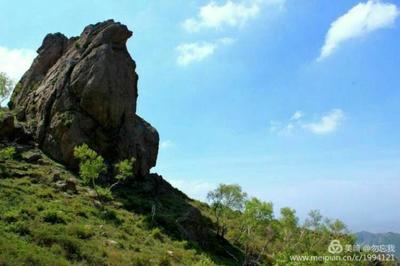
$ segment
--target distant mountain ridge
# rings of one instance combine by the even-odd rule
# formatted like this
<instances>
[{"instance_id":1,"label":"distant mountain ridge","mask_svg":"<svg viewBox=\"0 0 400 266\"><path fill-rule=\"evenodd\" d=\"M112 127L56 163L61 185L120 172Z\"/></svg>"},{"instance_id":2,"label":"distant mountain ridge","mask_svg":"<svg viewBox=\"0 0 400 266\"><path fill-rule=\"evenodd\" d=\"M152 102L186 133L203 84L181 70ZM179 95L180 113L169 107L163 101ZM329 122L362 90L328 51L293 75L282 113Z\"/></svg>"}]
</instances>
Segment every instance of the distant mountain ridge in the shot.
<instances>
[{"instance_id":1,"label":"distant mountain ridge","mask_svg":"<svg viewBox=\"0 0 400 266\"><path fill-rule=\"evenodd\" d=\"M365 231L361 231L361 232L356 233L357 239L357 243L361 245L370 245L374 244L379 245L381 244L386 245L394 245L396 249L395 255L400 258L400 233L389 232L387 233L373 233Z\"/></svg>"}]
</instances>

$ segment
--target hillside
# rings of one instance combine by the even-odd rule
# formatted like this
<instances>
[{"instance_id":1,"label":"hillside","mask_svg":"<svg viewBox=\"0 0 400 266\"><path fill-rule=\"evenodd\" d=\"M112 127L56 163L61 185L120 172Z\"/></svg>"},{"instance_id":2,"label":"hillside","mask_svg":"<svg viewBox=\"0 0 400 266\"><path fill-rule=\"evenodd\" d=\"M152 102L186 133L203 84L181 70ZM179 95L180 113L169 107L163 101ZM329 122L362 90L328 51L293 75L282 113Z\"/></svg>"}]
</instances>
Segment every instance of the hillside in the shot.
<instances>
[{"instance_id":1,"label":"hillside","mask_svg":"<svg viewBox=\"0 0 400 266\"><path fill-rule=\"evenodd\" d=\"M300 224L295 210L283 207L277 215L272 204L247 195L239 185L222 184L210 193L210 205L193 200L172 186L159 175L149 171L157 161L159 141L158 131L136 113L136 103L138 95L136 65L125 46L132 33L126 26L111 20L87 26L79 37L68 38L61 33L49 34L45 38L32 65L15 87L8 108L0 109L0 266L29 265L35 266L48 265L216 265L312 265L324 258L340 253L350 256L371 255L364 262L341 261L341 265L394 265L390 262L380 262L375 254L343 249L354 244L355 240L340 220L325 219L318 211L312 211L305 224ZM332 251L332 243L339 243L342 249ZM326 265L337 265L337 261L327 260Z\"/></svg>"},{"instance_id":2,"label":"hillside","mask_svg":"<svg viewBox=\"0 0 400 266\"><path fill-rule=\"evenodd\" d=\"M240 256L240 252L231 247L226 241L211 243L209 238L204 240L210 248L208 254L193 242L183 240L179 225L185 226L188 221L199 226L211 226L210 221L199 213L195 220L190 220L190 210L200 203L191 200L164 181L161 176L153 175L149 176L146 181L131 185L120 190L115 200L103 204L96 200L95 192L87 186L83 186L78 178L61 165L54 162L36 148L18 145L15 159L1 162L0 197L0 246L2 251L0 255L0 265L150 265L166 265L170 263L182 265L211 265L212 261L226 265L233 265L231 259L227 259L224 249ZM175 222L178 217L187 217L178 223ZM152 206L156 206L152 214Z\"/></svg>"},{"instance_id":3,"label":"hillside","mask_svg":"<svg viewBox=\"0 0 400 266\"><path fill-rule=\"evenodd\" d=\"M159 175L151 174L142 180L120 186L113 195L113 200L99 201L94 190L88 186L83 184L80 178L33 146L14 144L16 151L12 158L0 159L0 214L0 265L170 265L243 265L244 251L239 240L241 214L232 212L227 219L227 235L223 238L217 236L212 209L206 204L192 200L171 186ZM261 260L266 265L290 265L290 255L329 255L326 248L332 238L341 239L341 243L353 243L352 238L343 234L335 235L321 224L313 232L296 224L296 217L285 219L273 219L264 234L255 235L251 241L255 252L261 243L268 239L268 247ZM5 148L4 142L0 148ZM354 265L352 262L344 265ZM362 265L370 265L366 262ZM292 265L304 265L296 263Z\"/></svg>"},{"instance_id":4,"label":"hillside","mask_svg":"<svg viewBox=\"0 0 400 266\"><path fill-rule=\"evenodd\" d=\"M395 245L395 248L396 247L400 247L400 234L391 232L385 233L372 233L364 231L356 233L357 241L360 245L364 244L371 245ZM399 248L397 248L396 251L396 256L400 258L400 252Z\"/></svg>"}]
</instances>

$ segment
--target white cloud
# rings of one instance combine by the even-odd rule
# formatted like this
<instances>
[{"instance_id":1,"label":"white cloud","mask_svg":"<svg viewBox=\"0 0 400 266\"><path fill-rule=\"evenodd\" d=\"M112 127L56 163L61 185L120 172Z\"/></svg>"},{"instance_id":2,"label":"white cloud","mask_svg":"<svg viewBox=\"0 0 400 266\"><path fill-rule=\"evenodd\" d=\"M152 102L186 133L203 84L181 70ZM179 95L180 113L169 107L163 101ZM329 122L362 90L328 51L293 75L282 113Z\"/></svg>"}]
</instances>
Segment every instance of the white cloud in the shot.
<instances>
[{"instance_id":1,"label":"white cloud","mask_svg":"<svg viewBox=\"0 0 400 266\"><path fill-rule=\"evenodd\" d=\"M4 47L0 46L0 72L5 72L15 82L19 80L23 74L27 71L36 55L37 55L35 51L26 49L11 49Z\"/></svg>"},{"instance_id":2,"label":"white cloud","mask_svg":"<svg viewBox=\"0 0 400 266\"><path fill-rule=\"evenodd\" d=\"M168 180L172 185L182 191L190 197L199 200L206 201L206 197L208 192L214 189L215 189L216 185L208 182L202 181L189 181L178 179L170 179L172 180Z\"/></svg>"},{"instance_id":3,"label":"white cloud","mask_svg":"<svg viewBox=\"0 0 400 266\"><path fill-rule=\"evenodd\" d=\"M329 113L322 117L319 121L312 123L305 124L302 126L307 129L316 134L326 134L334 132L339 126L342 122L344 118L344 112L340 109L334 109L329 112Z\"/></svg>"},{"instance_id":4,"label":"white cloud","mask_svg":"<svg viewBox=\"0 0 400 266\"><path fill-rule=\"evenodd\" d=\"M160 149L166 149L171 147L172 145L173 147L173 142L170 140L164 140L166 141L162 141L160 144Z\"/></svg>"},{"instance_id":5,"label":"white cloud","mask_svg":"<svg viewBox=\"0 0 400 266\"><path fill-rule=\"evenodd\" d=\"M284 4L285 0L244 0L240 2L234 2L229 0L222 4L218 4L213 1L201 7L196 18L190 18L184 21L183 26L186 31L191 32L195 32L205 28L219 29L225 26L240 27L246 24L251 19L257 17L260 12L262 5L265 4L271 6L281 7Z\"/></svg>"},{"instance_id":6,"label":"white cloud","mask_svg":"<svg viewBox=\"0 0 400 266\"><path fill-rule=\"evenodd\" d=\"M326 36L324 45L323 46L318 60L321 60L329 56L343 43L351 39L364 36L369 33L380 29L392 26L400 13L398 7L395 5L390 3L386 3L376 0L370 0L367 2L358 4L352 8L346 13L333 22Z\"/></svg>"},{"instance_id":7,"label":"white cloud","mask_svg":"<svg viewBox=\"0 0 400 266\"><path fill-rule=\"evenodd\" d=\"M270 124L270 132L279 134L280 135L290 135L297 130L305 129L315 134L323 135L324 134L328 134L334 132L340 125L345 118L344 113L341 109L333 109L321 117L315 122L305 122L304 120L305 114L301 111L296 111L291 117L288 122L282 123L283 122L271 121Z\"/></svg>"},{"instance_id":8,"label":"white cloud","mask_svg":"<svg viewBox=\"0 0 400 266\"><path fill-rule=\"evenodd\" d=\"M228 45L234 42L234 39L230 38L223 38L213 42L199 42L187 43L181 44L176 47L176 51L178 52L177 64L181 66L185 66L190 64L194 62L199 62L210 56L214 53L216 49L222 45Z\"/></svg>"},{"instance_id":9,"label":"white cloud","mask_svg":"<svg viewBox=\"0 0 400 266\"><path fill-rule=\"evenodd\" d=\"M297 111L292 115L291 120L297 120L301 119L304 115L302 111Z\"/></svg>"}]
</instances>

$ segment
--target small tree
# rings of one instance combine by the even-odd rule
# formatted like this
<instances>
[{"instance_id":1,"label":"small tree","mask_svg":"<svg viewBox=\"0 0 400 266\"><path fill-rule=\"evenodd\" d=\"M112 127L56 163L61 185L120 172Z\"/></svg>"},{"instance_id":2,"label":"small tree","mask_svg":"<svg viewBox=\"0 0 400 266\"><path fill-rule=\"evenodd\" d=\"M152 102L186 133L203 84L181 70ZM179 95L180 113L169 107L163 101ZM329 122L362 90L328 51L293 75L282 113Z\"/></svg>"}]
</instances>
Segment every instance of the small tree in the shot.
<instances>
[{"instance_id":1,"label":"small tree","mask_svg":"<svg viewBox=\"0 0 400 266\"><path fill-rule=\"evenodd\" d=\"M133 176L134 174L134 165L136 160L135 158L131 158L130 160L127 159L120 162L115 165L116 171L117 169L117 175L115 176L116 182L112 184L109 188L110 190L121 182L122 182L128 178L129 176Z\"/></svg>"},{"instance_id":2,"label":"small tree","mask_svg":"<svg viewBox=\"0 0 400 266\"><path fill-rule=\"evenodd\" d=\"M103 174L107 169L102 156L98 155L95 151L89 148L87 144L83 144L83 145L75 147L74 151L74 155L80 162L79 166L80 170L80 176L86 184L92 183L93 188L96 188L95 180L96 181L102 172Z\"/></svg>"},{"instance_id":3,"label":"small tree","mask_svg":"<svg viewBox=\"0 0 400 266\"><path fill-rule=\"evenodd\" d=\"M295 210L287 207L281 209L280 214L281 212L281 218L280 216L279 222L281 226L281 232L283 239L283 241L287 243L291 240L297 235L298 231L298 218L297 218Z\"/></svg>"},{"instance_id":4,"label":"small tree","mask_svg":"<svg viewBox=\"0 0 400 266\"><path fill-rule=\"evenodd\" d=\"M223 237L227 229L226 221L229 214L233 211L240 211L243 207L243 203L248 194L244 193L239 185L232 185L220 184L218 188L208 193L207 198L211 202L211 206L215 216L217 225L217 235Z\"/></svg>"},{"instance_id":5,"label":"small tree","mask_svg":"<svg viewBox=\"0 0 400 266\"><path fill-rule=\"evenodd\" d=\"M16 151L14 147L10 146L0 150L0 161L3 161L12 159L14 156Z\"/></svg>"},{"instance_id":6,"label":"small tree","mask_svg":"<svg viewBox=\"0 0 400 266\"><path fill-rule=\"evenodd\" d=\"M115 165L117 172L115 179L116 181L107 187L96 186L96 181L102 173L105 173L107 169L106 165L102 156L98 155L95 151L89 148L87 144L83 144L83 145L75 147L74 152L74 156L80 161L79 168L80 175L83 180L86 184L91 184L95 190L98 198L101 199L111 200L113 198L112 196L111 189L113 188L128 177L134 175L134 166L135 158L123 160Z\"/></svg>"},{"instance_id":7,"label":"small tree","mask_svg":"<svg viewBox=\"0 0 400 266\"><path fill-rule=\"evenodd\" d=\"M325 223L326 223L328 227L331 232L332 233L336 235L344 234L348 232L346 225L340 220L338 219L333 220L329 219L326 219Z\"/></svg>"},{"instance_id":8,"label":"small tree","mask_svg":"<svg viewBox=\"0 0 400 266\"><path fill-rule=\"evenodd\" d=\"M271 202L263 202L256 198L246 201L242 217L242 231L241 242L243 246L245 255L245 260L244 265L251 264L259 265L258 264L265 252L268 245L274 236L274 232L271 225L273 218L273 206Z\"/></svg>"},{"instance_id":9,"label":"small tree","mask_svg":"<svg viewBox=\"0 0 400 266\"><path fill-rule=\"evenodd\" d=\"M13 83L11 79L11 78L8 77L6 73L0 72L0 105L9 97L11 92L12 92L13 87Z\"/></svg>"},{"instance_id":10,"label":"small tree","mask_svg":"<svg viewBox=\"0 0 400 266\"><path fill-rule=\"evenodd\" d=\"M308 215L308 217L305 221L304 226L309 229L317 231L321 231L325 228L323 222L323 217L320 212L319 210L311 210Z\"/></svg>"}]
</instances>

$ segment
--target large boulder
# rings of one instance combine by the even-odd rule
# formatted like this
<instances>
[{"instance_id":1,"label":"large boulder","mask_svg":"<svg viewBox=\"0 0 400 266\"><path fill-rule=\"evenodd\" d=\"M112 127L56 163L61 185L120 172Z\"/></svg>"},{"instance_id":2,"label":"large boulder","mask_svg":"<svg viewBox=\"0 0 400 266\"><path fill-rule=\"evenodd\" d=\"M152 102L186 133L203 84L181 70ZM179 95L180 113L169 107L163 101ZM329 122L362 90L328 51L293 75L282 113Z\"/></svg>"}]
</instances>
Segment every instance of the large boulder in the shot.
<instances>
[{"instance_id":1,"label":"large boulder","mask_svg":"<svg viewBox=\"0 0 400 266\"><path fill-rule=\"evenodd\" d=\"M55 159L73 168L77 168L77 162L73 156L73 150L75 146L86 143L111 163L132 157L136 158L136 174L144 176L148 173L150 168L155 166L158 152L159 137L157 131L148 123L136 114L137 88L138 76L135 71L136 65L128 53L126 42L133 35L126 26L111 20L87 26L79 37L68 38L59 33L47 35L38 51L38 55L30 68L25 74L15 88L9 106L16 114L18 121L23 123L26 132L30 132L41 149Z\"/></svg>"}]
</instances>

